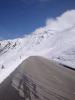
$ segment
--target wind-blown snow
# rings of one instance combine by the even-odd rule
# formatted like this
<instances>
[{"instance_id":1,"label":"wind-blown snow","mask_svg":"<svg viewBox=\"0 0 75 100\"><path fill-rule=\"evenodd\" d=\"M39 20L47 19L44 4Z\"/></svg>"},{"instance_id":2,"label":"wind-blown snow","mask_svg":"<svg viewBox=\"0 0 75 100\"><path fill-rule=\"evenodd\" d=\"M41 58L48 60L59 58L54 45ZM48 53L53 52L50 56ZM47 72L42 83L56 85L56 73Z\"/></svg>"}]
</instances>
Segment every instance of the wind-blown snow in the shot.
<instances>
[{"instance_id":1,"label":"wind-blown snow","mask_svg":"<svg viewBox=\"0 0 75 100\"><path fill-rule=\"evenodd\" d=\"M29 35L24 37L25 38L19 38L12 40L6 40L0 41L0 83L13 71L14 71L17 66L24 60L28 57L31 56L36 55L43 56L47 58L56 60L67 65L72 66L70 67L75 67L75 10L70 10L72 11L68 11L63 14L55 19L47 19L46 22L46 26L38 28L34 32ZM2 66L3 64L4 68Z\"/></svg>"}]
</instances>

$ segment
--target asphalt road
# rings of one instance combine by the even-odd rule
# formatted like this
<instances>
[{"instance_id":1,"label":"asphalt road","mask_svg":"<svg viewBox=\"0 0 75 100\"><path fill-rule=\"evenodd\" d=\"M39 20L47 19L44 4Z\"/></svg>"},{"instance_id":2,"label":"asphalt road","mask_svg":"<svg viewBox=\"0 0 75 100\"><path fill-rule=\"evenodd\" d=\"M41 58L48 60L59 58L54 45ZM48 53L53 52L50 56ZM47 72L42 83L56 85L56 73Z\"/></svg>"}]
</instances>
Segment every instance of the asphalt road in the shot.
<instances>
[{"instance_id":1,"label":"asphalt road","mask_svg":"<svg viewBox=\"0 0 75 100\"><path fill-rule=\"evenodd\" d=\"M30 57L24 61L23 62L4 82L0 85L0 100L75 100L75 71L74 71L63 66L57 63L46 59L41 57ZM24 95L26 94L27 96Z\"/></svg>"}]
</instances>

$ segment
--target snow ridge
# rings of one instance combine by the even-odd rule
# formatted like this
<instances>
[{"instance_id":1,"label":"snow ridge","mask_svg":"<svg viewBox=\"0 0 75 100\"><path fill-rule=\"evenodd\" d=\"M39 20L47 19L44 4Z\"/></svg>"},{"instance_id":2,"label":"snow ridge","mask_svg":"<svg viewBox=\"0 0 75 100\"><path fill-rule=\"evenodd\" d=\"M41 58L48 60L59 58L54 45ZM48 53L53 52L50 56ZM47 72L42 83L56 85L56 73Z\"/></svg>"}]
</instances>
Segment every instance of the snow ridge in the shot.
<instances>
[{"instance_id":1,"label":"snow ridge","mask_svg":"<svg viewBox=\"0 0 75 100\"><path fill-rule=\"evenodd\" d=\"M52 59L65 64L70 66L73 67L75 66L75 18L75 10L70 10L72 11L68 11L63 14L55 19L48 19L46 22L46 26L42 27L41 27L37 29L32 33L31 34L26 36L22 38L19 38L11 40L6 40L0 41L0 83L13 71L14 71L17 66L24 60L28 57L31 56L36 55L43 56L49 59ZM1 66L3 65L4 67Z\"/></svg>"}]
</instances>

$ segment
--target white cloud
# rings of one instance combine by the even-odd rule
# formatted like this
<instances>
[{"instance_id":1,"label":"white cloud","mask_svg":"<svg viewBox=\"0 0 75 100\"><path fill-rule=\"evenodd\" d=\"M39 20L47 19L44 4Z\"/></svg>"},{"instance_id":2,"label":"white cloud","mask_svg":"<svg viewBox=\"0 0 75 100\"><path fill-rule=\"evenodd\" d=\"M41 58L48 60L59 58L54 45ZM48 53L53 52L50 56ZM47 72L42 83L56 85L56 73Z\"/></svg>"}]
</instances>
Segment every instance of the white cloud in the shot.
<instances>
[{"instance_id":1,"label":"white cloud","mask_svg":"<svg viewBox=\"0 0 75 100\"><path fill-rule=\"evenodd\" d=\"M39 33L45 31L49 29L50 30L54 30L58 32L63 31L66 29L70 28L74 26L75 26L75 10L71 10L64 12L61 16L57 17L54 19L50 18L49 20L49 17L46 21L46 26L42 27L41 27L35 30L38 34Z\"/></svg>"},{"instance_id":2,"label":"white cloud","mask_svg":"<svg viewBox=\"0 0 75 100\"><path fill-rule=\"evenodd\" d=\"M46 26L49 26L50 28L58 31L59 30L63 30L71 27L75 25L75 10L69 10L71 11L67 11L60 16L55 19L47 19L46 22Z\"/></svg>"}]
</instances>

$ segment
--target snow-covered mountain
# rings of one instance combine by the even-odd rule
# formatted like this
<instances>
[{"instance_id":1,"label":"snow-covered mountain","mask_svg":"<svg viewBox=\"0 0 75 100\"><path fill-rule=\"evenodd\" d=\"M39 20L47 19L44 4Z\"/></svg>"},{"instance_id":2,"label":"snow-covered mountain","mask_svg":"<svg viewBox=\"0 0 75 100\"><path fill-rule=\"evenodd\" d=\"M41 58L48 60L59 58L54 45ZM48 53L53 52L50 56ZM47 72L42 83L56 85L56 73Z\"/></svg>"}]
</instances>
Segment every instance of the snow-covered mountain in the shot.
<instances>
[{"instance_id":1,"label":"snow-covered mountain","mask_svg":"<svg viewBox=\"0 0 75 100\"><path fill-rule=\"evenodd\" d=\"M63 14L55 19L48 19L46 22L46 26L38 28L34 32L29 35L22 37L24 38L19 38L11 40L6 40L0 41L0 83L13 71L14 71L17 66L24 60L28 57L31 56L36 55L43 56L47 58L55 60L70 66L73 67L75 67L75 10L70 10L72 11L68 11Z\"/></svg>"}]
</instances>

